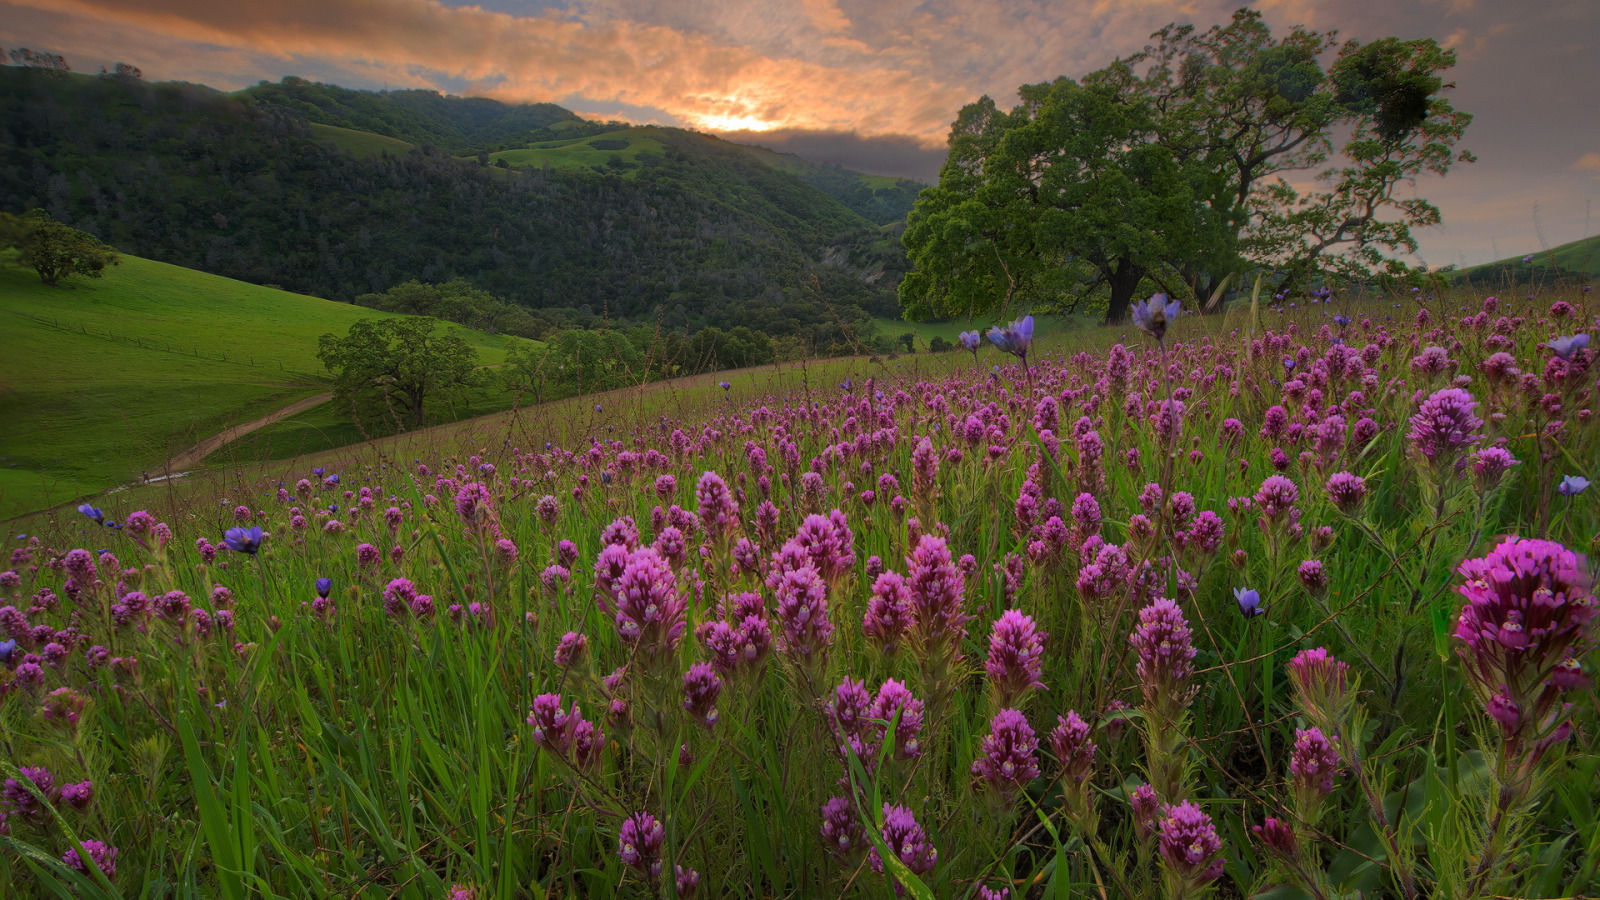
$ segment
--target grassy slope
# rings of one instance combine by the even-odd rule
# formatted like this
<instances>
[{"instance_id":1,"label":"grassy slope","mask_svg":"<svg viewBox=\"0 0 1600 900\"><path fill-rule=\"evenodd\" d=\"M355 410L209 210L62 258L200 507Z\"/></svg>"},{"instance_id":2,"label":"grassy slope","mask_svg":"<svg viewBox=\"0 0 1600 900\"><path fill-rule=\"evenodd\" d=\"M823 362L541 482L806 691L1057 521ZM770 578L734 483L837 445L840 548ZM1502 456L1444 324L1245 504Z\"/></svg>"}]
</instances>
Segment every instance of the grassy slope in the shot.
<instances>
[{"instance_id":1,"label":"grassy slope","mask_svg":"<svg viewBox=\"0 0 1600 900\"><path fill-rule=\"evenodd\" d=\"M529 148L503 151L491 154L491 160L505 159L510 166L540 168L547 164L554 168L582 168L603 169L613 156L620 156L626 163L636 163L640 151L663 155L666 147L655 137L655 129L646 127L629 129L569 140L541 142ZM628 147L621 149L603 149L595 147L594 142L627 141Z\"/></svg>"},{"instance_id":2,"label":"grassy slope","mask_svg":"<svg viewBox=\"0 0 1600 900\"><path fill-rule=\"evenodd\" d=\"M956 342L959 334L964 331L976 330L983 334L993 323L978 321L953 320L938 322L908 322L903 320L879 317L873 320L882 334L895 338L909 330L917 335L917 347L919 352L926 351L928 342L937 335L952 343ZM1052 338L1090 327L1089 320L1062 316L1036 316L1036 339Z\"/></svg>"},{"instance_id":3,"label":"grassy slope","mask_svg":"<svg viewBox=\"0 0 1600 900\"><path fill-rule=\"evenodd\" d=\"M310 127L314 133L353 155L361 157L377 157L386 152L393 156L404 155L414 148L413 144L399 139L368 132L319 123L311 123Z\"/></svg>"},{"instance_id":4,"label":"grassy slope","mask_svg":"<svg viewBox=\"0 0 1600 900\"><path fill-rule=\"evenodd\" d=\"M1549 266L1552 261L1563 269L1600 277L1600 234L1590 237L1566 243L1534 254L1533 266ZM1513 269L1522 266L1522 257L1518 256L1457 270L1454 274L1458 277L1481 272Z\"/></svg>"},{"instance_id":5,"label":"grassy slope","mask_svg":"<svg viewBox=\"0 0 1600 900\"><path fill-rule=\"evenodd\" d=\"M298 399L327 390L326 375L315 355L319 335L344 330L357 319L389 314L244 283L126 255L100 280L75 279L54 290L7 259L0 266L0 318L7 341L0 363L0 518L93 493L160 469L167 456L235 423L251 420ZM499 363L512 339L467 332L485 364Z\"/></svg>"}]
</instances>

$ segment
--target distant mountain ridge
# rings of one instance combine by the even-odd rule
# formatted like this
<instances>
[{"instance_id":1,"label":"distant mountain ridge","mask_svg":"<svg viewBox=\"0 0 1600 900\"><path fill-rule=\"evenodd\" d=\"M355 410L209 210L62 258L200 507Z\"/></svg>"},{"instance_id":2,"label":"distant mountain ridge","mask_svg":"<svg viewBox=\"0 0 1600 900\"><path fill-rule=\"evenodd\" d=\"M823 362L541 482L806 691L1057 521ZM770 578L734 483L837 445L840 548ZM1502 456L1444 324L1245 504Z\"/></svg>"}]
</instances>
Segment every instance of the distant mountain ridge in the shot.
<instances>
[{"instance_id":1,"label":"distant mountain ridge","mask_svg":"<svg viewBox=\"0 0 1600 900\"><path fill-rule=\"evenodd\" d=\"M419 146L429 143L460 157L486 153L493 158L517 159L513 165L539 165L553 156L539 152L592 144L596 153L610 154L627 148L630 134L643 134L648 139L668 135L677 147L691 153L690 145L732 147L769 166L792 173L879 226L904 220L923 184L907 179L869 175L758 147L725 141L703 133L661 126L629 126L619 122L593 122L552 103L510 104L487 98L444 95L432 90L362 91L290 76L277 83L263 82L238 93L259 106L277 110L315 123L385 136ZM601 171L608 155L591 167Z\"/></svg>"},{"instance_id":2,"label":"distant mountain ridge","mask_svg":"<svg viewBox=\"0 0 1600 900\"><path fill-rule=\"evenodd\" d=\"M16 212L38 207L131 253L229 277L344 301L414 279L435 282L458 278L536 311L555 328L646 322L684 331L755 323L774 338L792 339L817 352L842 352L870 342L873 316L896 314L895 284L906 266L892 200L896 190L914 199L911 187L683 130L590 123L552 104L519 106L419 92L363 92L293 80L228 94L198 85L50 73L0 66L0 208ZM590 141L579 164L556 165L548 158L581 137Z\"/></svg>"}]
</instances>

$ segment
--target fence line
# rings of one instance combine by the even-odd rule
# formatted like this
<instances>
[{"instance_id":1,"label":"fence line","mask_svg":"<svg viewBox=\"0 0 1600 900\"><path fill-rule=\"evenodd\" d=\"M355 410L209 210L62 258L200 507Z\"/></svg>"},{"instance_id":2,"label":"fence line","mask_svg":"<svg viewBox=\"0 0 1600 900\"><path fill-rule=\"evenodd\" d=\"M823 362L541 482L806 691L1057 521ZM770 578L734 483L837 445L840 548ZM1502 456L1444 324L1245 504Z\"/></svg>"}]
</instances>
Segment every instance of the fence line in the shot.
<instances>
[{"instance_id":1,"label":"fence line","mask_svg":"<svg viewBox=\"0 0 1600 900\"><path fill-rule=\"evenodd\" d=\"M109 330L103 331L89 329L86 324L62 323L58 318L14 309L9 311L15 315L72 332L136 345L142 348L211 360L266 369L273 368L273 363L264 360L258 364L253 354L234 354L232 358L226 351L203 351L198 347L190 347L152 339L127 336ZM299 375L309 375L313 373L287 369L280 360L275 365L279 371Z\"/></svg>"}]
</instances>

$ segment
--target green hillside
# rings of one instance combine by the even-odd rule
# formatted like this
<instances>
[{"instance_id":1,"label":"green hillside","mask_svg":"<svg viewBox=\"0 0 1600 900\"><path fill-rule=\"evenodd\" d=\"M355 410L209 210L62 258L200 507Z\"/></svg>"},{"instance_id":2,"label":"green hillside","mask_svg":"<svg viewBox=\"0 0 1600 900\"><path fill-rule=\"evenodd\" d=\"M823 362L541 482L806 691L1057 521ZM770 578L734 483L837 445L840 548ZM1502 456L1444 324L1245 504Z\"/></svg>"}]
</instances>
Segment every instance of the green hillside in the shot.
<instances>
[{"instance_id":1,"label":"green hillside","mask_svg":"<svg viewBox=\"0 0 1600 900\"><path fill-rule=\"evenodd\" d=\"M73 279L54 289L43 286L34 273L0 256L0 317L7 344L0 360L0 518L99 492L161 469L168 457L229 426L255 419L289 403L330 390L316 352L317 337L326 332L342 333L356 319L386 317L390 314L231 280L127 255L99 280ZM498 364L516 339L463 331L486 365ZM349 435L330 434L322 448L350 441Z\"/></svg>"},{"instance_id":2,"label":"green hillside","mask_svg":"<svg viewBox=\"0 0 1600 900\"><path fill-rule=\"evenodd\" d=\"M198 85L83 76L56 77L21 67L0 67L0 211L20 213L36 207L129 253L249 282L346 302L414 280L433 284L459 279L568 328L647 325L686 333L762 321L769 336L816 348L845 347L844 326L897 310L896 273L904 270L904 251L862 239L875 222L860 211L883 199L862 183L857 200L752 157L750 148L676 129L627 129L586 122L557 107L519 106L419 92L361 92L291 80L229 95ZM574 163L500 169L479 155L533 144L548 157Z\"/></svg>"},{"instance_id":3,"label":"green hillside","mask_svg":"<svg viewBox=\"0 0 1600 900\"><path fill-rule=\"evenodd\" d=\"M1567 243L1532 254L1532 259L1525 262L1525 257L1515 257L1455 270L1451 274L1452 279L1477 285L1520 284L1547 282L1557 279L1585 279L1600 276L1600 234Z\"/></svg>"},{"instance_id":4,"label":"green hillside","mask_svg":"<svg viewBox=\"0 0 1600 900\"><path fill-rule=\"evenodd\" d=\"M399 139L373 133L326 124L312 123L310 126L313 134L356 156L367 157L377 157L387 153L391 155L402 155L414 149L415 145Z\"/></svg>"}]
</instances>

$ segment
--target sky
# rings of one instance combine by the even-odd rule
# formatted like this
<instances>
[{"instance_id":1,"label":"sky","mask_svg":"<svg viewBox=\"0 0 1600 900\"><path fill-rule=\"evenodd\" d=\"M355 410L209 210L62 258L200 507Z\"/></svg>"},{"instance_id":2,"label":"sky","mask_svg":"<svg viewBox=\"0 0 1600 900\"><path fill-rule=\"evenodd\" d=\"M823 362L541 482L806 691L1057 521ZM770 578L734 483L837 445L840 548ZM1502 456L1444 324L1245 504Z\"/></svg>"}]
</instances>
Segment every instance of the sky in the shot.
<instances>
[{"instance_id":1,"label":"sky","mask_svg":"<svg viewBox=\"0 0 1600 900\"><path fill-rule=\"evenodd\" d=\"M192 81L231 90L292 75L358 88L426 88L511 101L556 102L586 117L689 127L868 172L936 181L950 124L961 107L986 94L1009 108L1019 85L1082 75L1145 46L1152 32L1169 23L1222 24L1242 3L1212 0L486 0L480 5L424 0L0 0L0 45L61 53L80 72L123 61L139 66L147 79ZM1459 53L1450 100L1476 117L1463 143L1480 161L1418 182L1415 192L1440 206L1445 224L1419 231L1419 260L1430 265L1465 265L1533 252L1600 232L1600 0L1264 0L1255 4L1277 35L1298 24L1360 40L1432 37Z\"/></svg>"}]
</instances>

